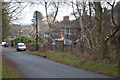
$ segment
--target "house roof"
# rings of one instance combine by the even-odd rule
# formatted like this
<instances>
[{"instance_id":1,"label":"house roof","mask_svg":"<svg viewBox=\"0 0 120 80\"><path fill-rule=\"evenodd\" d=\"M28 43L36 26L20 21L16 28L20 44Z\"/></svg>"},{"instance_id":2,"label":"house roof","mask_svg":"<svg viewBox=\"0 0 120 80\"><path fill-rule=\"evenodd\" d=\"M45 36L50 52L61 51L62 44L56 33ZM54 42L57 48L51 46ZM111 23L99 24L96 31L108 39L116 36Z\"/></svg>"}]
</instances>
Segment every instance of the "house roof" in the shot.
<instances>
[{"instance_id":1,"label":"house roof","mask_svg":"<svg viewBox=\"0 0 120 80\"><path fill-rule=\"evenodd\" d=\"M75 28L80 29L80 27L77 21L76 20L70 21L71 20L64 21L63 19L63 21L53 24L53 25L52 29L55 30L63 29L67 28L72 29L77 29Z\"/></svg>"},{"instance_id":2,"label":"house roof","mask_svg":"<svg viewBox=\"0 0 120 80\"><path fill-rule=\"evenodd\" d=\"M70 21L71 20L64 20L60 22L53 24L53 25L52 29L55 30L63 29L67 28L72 29L81 29L79 21L80 21L80 18L78 18L78 19ZM90 16L89 16L86 14L82 16L83 24L85 28L88 24L89 21L90 23ZM86 25L86 23L87 23L87 24Z\"/></svg>"},{"instance_id":3,"label":"house roof","mask_svg":"<svg viewBox=\"0 0 120 80\"><path fill-rule=\"evenodd\" d=\"M80 18L79 18L75 20L69 20L69 19L61 21L62 22L57 22L53 24L51 28L46 31L47 33L51 33L51 31L59 31L59 30L68 28L71 29L75 29L80 30L81 29L79 21L80 21ZM83 15L82 17L84 28L89 27L91 27L89 25L90 19L90 15L89 17L86 13L86 15Z\"/></svg>"}]
</instances>

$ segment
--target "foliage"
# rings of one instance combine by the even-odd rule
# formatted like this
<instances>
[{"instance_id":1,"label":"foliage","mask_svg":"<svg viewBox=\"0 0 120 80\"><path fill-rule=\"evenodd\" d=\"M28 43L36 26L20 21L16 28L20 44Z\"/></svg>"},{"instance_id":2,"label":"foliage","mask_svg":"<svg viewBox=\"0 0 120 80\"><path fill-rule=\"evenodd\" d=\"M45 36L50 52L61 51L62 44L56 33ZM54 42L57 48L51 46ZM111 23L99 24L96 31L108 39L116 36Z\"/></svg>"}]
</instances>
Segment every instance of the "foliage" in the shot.
<instances>
[{"instance_id":1,"label":"foliage","mask_svg":"<svg viewBox=\"0 0 120 80\"><path fill-rule=\"evenodd\" d=\"M2 39L3 41L7 39L8 39L9 36L11 36L10 31L10 25L8 25L14 21L19 20L17 19L21 16L18 16L22 14L20 14L23 10L28 4L24 3L17 2L17 1L14 3L10 1L11 2L3 2L5 1L1 2L2 6L1 4L1 10L2 8L0 16L2 16Z\"/></svg>"},{"instance_id":2,"label":"foliage","mask_svg":"<svg viewBox=\"0 0 120 80\"><path fill-rule=\"evenodd\" d=\"M2 38L3 42L5 38L6 39L9 34L9 31L10 27L8 26L9 22L9 18L8 14L9 14L6 7L3 6L2 9Z\"/></svg>"},{"instance_id":3,"label":"foliage","mask_svg":"<svg viewBox=\"0 0 120 80\"><path fill-rule=\"evenodd\" d=\"M39 42L41 42L41 43L45 41L43 40L45 39L39 38Z\"/></svg>"},{"instance_id":4,"label":"foliage","mask_svg":"<svg viewBox=\"0 0 120 80\"><path fill-rule=\"evenodd\" d=\"M24 35L19 37L18 37L12 40L15 44L20 43L20 42L23 43L30 43L34 42L34 39L30 38L31 37L25 36Z\"/></svg>"},{"instance_id":5,"label":"foliage","mask_svg":"<svg viewBox=\"0 0 120 80\"><path fill-rule=\"evenodd\" d=\"M33 20L32 18L33 22L32 20L33 24L31 25L35 25L36 21L36 14L37 12L37 17L38 23L41 23L43 18L43 14L41 12L35 11L33 15Z\"/></svg>"}]
</instances>

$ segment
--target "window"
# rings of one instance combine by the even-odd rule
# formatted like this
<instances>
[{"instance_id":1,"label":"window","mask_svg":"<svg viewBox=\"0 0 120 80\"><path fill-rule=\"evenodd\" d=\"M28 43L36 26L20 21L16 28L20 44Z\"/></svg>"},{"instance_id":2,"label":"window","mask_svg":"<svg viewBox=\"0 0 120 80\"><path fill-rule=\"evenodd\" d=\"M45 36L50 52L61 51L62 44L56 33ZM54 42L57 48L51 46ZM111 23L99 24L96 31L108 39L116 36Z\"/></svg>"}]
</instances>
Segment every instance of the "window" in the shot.
<instances>
[{"instance_id":1,"label":"window","mask_svg":"<svg viewBox=\"0 0 120 80\"><path fill-rule=\"evenodd\" d=\"M17 45L20 47L24 47L24 45Z\"/></svg>"}]
</instances>

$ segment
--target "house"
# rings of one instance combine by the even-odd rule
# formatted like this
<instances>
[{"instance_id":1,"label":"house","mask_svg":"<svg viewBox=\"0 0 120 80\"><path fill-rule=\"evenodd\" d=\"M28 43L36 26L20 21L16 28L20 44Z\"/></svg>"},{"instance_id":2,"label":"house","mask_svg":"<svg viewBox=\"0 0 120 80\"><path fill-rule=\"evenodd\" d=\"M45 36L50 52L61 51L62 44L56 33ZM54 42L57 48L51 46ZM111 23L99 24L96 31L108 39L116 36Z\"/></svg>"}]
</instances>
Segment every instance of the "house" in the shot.
<instances>
[{"instance_id":1,"label":"house","mask_svg":"<svg viewBox=\"0 0 120 80\"><path fill-rule=\"evenodd\" d=\"M69 20L69 16L64 16L63 19L63 21L54 23L50 29L48 29L48 31L43 34L50 35L47 37L45 37L45 40L47 40L46 44L49 44L47 43L51 44L52 41L53 48L55 45L55 47L63 49L66 48L66 49L69 48L69 49L75 47L73 48L77 47L79 50L80 44L81 30L80 19L81 18L79 18L75 20ZM90 16L86 14L87 15L82 16L83 24L83 26L85 34L86 35L90 37L90 35L87 29L90 28L88 29L92 29L93 26L95 22L95 20L92 25L88 22L90 22Z\"/></svg>"},{"instance_id":2,"label":"house","mask_svg":"<svg viewBox=\"0 0 120 80\"><path fill-rule=\"evenodd\" d=\"M71 43L77 41L77 39L79 39L78 33L79 35L80 31L80 27L77 21L75 20L70 21L69 18L69 16L64 16L63 19L63 21L55 23L52 28L52 41L55 42L63 42L65 46L66 44L70 45L73 44Z\"/></svg>"}]
</instances>

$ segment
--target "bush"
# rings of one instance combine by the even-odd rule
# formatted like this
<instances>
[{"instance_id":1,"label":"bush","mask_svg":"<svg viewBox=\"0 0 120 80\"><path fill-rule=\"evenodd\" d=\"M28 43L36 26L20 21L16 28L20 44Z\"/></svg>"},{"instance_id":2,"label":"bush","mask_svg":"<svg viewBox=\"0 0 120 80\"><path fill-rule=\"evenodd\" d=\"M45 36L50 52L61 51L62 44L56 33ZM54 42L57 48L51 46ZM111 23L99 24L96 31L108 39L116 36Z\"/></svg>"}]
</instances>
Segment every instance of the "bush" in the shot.
<instances>
[{"instance_id":1,"label":"bush","mask_svg":"<svg viewBox=\"0 0 120 80\"><path fill-rule=\"evenodd\" d=\"M35 40L27 36L21 36L19 37L18 37L12 40L12 42L16 43L14 44L21 43L31 43L35 41Z\"/></svg>"}]
</instances>

